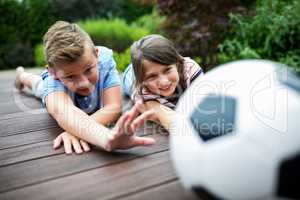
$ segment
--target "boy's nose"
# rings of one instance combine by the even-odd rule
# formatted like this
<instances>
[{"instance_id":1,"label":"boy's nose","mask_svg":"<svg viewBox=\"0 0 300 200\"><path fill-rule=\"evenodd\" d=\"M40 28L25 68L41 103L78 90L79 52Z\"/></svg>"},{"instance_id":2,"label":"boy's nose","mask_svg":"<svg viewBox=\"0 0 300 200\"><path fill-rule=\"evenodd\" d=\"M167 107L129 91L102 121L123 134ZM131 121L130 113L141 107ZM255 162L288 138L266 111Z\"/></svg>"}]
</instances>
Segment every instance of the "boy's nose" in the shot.
<instances>
[{"instance_id":1,"label":"boy's nose","mask_svg":"<svg viewBox=\"0 0 300 200\"><path fill-rule=\"evenodd\" d=\"M89 81L87 77L83 75L81 75L78 80L78 84L77 82L78 87L85 87L89 86Z\"/></svg>"}]
</instances>

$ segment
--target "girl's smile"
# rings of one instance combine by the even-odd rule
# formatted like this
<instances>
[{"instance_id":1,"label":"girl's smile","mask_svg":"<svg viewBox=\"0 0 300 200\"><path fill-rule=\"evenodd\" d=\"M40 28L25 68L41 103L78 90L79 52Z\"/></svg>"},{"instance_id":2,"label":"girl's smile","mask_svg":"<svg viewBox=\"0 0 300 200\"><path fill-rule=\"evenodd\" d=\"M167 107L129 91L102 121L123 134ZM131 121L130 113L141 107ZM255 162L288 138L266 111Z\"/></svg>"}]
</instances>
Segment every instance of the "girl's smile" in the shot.
<instances>
[{"instance_id":1,"label":"girl's smile","mask_svg":"<svg viewBox=\"0 0 300 200\"><path fill-rule=\"evenodd\" d=\"M165 65L153 62L146 60L143 61L144 67L144 78L145 82L144 82L149 91L155 94L161 95L166 97L170 96L174 93L176 88L179 81L179 75L175 64L173 65Z\"/></svg>"}]
</instances>

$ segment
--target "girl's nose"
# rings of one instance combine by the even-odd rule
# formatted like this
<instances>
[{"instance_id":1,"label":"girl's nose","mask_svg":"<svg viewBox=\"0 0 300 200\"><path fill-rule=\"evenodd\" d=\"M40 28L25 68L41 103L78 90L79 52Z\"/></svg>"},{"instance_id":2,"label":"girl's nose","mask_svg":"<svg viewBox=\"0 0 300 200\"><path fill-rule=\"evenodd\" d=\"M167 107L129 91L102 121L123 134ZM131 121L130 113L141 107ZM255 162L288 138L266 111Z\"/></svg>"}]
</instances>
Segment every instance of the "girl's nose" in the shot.
<instances>
[{"instance_id":1,"label":"girl's nose","mask_svg":"<svg viewBox=\"0 0 300 200\"><path fill-rule=\"evenodd\" d=\"M161 75L160 80L160 86L162 87L167 86L171 83L170 82L167 76L163 75Z\"/></svg>"}]
</instances>

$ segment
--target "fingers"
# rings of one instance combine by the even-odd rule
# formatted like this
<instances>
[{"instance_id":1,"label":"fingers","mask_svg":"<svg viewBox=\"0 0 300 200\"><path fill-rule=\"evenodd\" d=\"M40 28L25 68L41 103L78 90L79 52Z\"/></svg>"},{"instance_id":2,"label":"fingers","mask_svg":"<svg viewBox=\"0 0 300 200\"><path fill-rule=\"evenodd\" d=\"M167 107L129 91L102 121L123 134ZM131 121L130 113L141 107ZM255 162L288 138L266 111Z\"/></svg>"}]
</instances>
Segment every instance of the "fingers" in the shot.
<instances>
[{"instance_id":1,"label":"fingers","mask_svg":"<svg viewBox=\"0 0 300 200\"><path fill-rule=\"evenodd\" d=\"M123 134L124 130L124 125L127 118L127 114L126 113L122 115L118 120L116 124L114 129L115 129L116 136Z\"/></svg>"},{"instance_id":2,"label":"fingers","mask_svg":"<svg viewBox=\"0 0 300 200\"><path fill-rule=\"evenodd\" d=\"M71 140L74 151L78 154L81 154L83 151L80 144L79 140L77 138L73 137Z\"/></svg>"},{"instance_id":3,"label":"fingers","mask_svg":"<svg viewBox=\"0 0 300 200\"><path fill-rule=\"evenodd\" d=\"M60 135L56 137L53 142L53 148L55 149L59 148L62 142L62 135Z\"/></svg>"},{"instance_id":4,"label":"fingers","mask_svg":"<svg viewBox=\"0 0 300 200\"><path fill-rule=\"evenodd\" d=\"M143 125L145 121L150 119L153 118L154 113L155 115L154 110L149 110L145 112L139 116L134 120L132 121L131 125L131 129L134 133L141 125Z\"/></svg>"},{"instance_id":5,"label":"fingers","mask_svg":"<svg viewBox=\"0 0 300 200\"><path fill-rule=\"evenodd\" d=\"M70 154L74 151L72 150L73 148L76 154L81 154L81 153L90 151L90 148L88 143L66 132L63 132L63 133L56 137L53 143L53 148L56 149L60 147L62 142L64 145L64 149L66 154Z\"/></svg>"},{"instance_id":6,"label":"fingers","mask_svg":"<svg viewBox=\"0 0 300 200\"><path fill-rule=\"evenodd\" d=\"M152 138L146 137L134 137L133 140L133 146L146 146L153 145L155 142L156 141Z\"/></svg>"},{"instance_id":7,"label":"fingers","mask_svg":"<svg viewBox=\"0 0 300 200\"><path fill-rule=\"evenodd\" d=\"M83 148L84 151L86 152L90 151L90 148L88 143L83 140L80 140L80 143Z\"/></svg>"},{"instance_id":8,"label":"fingers","mask_svg":"<svg viewBox=\"0 0 300 200\"><path fill-rule=\"evenodd\" d=\"M124 124L124 128L125 132L126 133L130 135L134 134L133 133L133 131L132 131L130 126L131 122L140 114L138 107L140 106L137 104L135 104L131 109L130 111L126 112L127 118Z\"/></svg>"},{"instance_id":9,"label":"fingers","mask_svg":"<svg viewBox=\"0 0 300 200\"><path fill-rule=\"evenodd\" d=\"M64 134L63 136L62 134L62 138L64 145L64 149L66 154L71 154L73 152L72 149L72 145L71 141L68 136Z\"/></svg>"}]
</instances>

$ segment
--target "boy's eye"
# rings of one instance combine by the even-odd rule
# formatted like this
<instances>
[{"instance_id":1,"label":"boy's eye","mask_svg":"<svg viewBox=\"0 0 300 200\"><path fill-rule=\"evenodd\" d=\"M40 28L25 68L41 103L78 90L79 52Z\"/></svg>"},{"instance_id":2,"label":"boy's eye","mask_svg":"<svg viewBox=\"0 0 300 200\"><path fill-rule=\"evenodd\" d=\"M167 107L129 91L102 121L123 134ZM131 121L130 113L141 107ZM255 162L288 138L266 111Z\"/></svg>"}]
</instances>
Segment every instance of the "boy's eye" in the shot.
<instances>
[{"instance_id":1,"label":"boy's eye","mask_svg":"<svg viewBox=\"0 0 300 200\"><path fill-rule=\"evenodd\" d=\"M92 69L93 68L87 68L89 69L85 70L85 73L90 73Z\"/></svg>"},{"instance_id":2,"label":"boy's eye","mask_svg":"<svg viewBox=\"0 0 300 200\"><path fill-rule=\"evenodd\" d=\"M75 77L72 75L65 77L65 79L71 80Z\"/></svg>"}]
</instances>

